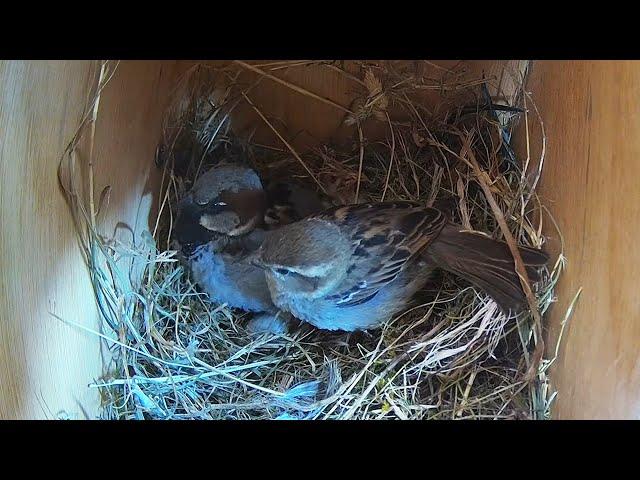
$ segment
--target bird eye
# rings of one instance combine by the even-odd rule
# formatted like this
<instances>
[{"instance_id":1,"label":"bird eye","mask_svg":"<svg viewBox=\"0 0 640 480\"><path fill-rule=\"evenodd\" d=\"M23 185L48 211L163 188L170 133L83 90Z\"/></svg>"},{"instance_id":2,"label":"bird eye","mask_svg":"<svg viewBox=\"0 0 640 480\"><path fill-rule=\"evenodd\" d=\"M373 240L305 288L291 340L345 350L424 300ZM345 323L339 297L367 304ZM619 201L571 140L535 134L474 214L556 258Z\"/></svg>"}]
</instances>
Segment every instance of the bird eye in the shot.
<instances>
[{"instance_id":1,"label":"bird eye","mask_svg":"<svg viewBox=\"0 0 640 480\"><path fill-rule=\"evenodd\" d=\"M282 268L275 269L275 271L280 275L284 276L288 275L290 272L290 270Z\"/></svg>"}]
</instances>

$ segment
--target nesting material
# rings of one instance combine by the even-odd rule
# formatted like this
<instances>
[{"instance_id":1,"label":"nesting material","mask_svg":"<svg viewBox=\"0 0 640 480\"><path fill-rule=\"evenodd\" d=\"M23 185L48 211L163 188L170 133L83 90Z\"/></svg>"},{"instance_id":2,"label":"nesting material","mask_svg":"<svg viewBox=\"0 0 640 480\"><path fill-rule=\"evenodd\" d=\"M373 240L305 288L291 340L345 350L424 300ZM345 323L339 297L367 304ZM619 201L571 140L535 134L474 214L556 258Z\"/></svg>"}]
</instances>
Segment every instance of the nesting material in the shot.
<instances>
[{"instance_id":1,"label":"nesting material","mask_svg":"<svg viewBox=\"0 0 640 480\"><path fill-rule=\"evenodd\" d=\"M81 175L74 149L83 132L91 132L91 117L83 124L62 161L60 177L75 218L104 324L102 336L112 355L105 377L91 385L103 394L103 418L148 419L548 419L553 398L545 372L552 360L542 359L541 317L554 299L554 288L563 267L563 256L552 260L540 283L533 286L532 309L510 317L500 312L495 302L456 276L440 272L421 292L418 304L388 320L380 330L356 333L325 332L303 324L293 333L250 335L245 328L251 315L209 302L178 261L170 241L177 201L205 169L232 155L245 155L260 175L284 175L327 194L336 204L400 199L417 201L444 209L456 223L499 239L509 236L517 245L543 247L541 206L535 192L543 161L523 163L508 144L514 120L538 121L530 99L521 90L517 105L505 105L490 97L491 78L461 82L454 73L436 84L410 70L394 69L390 63L369 64L361 62L347 72L341 65L325 61L323 67L343 73L360 89L360 95L344 112L344 128L352 131L351 141L341 145L324 144L305 153L296 152L279 123L265 114L250 96L256 82L272 80L282 68L303 68L306 62L279 62L257 68L240 62L225 67L195 66L180 79L167 115L157 164L164 171L156 229L133 244L123 244L103 236L95 218L100 199L94 200L92 179ZM244 102L274 135L273 146L256 145L249 134L234 134L231 118L236 107ZM455 91L458 105L443 104L438 115L420 105L420 93L426 90ZM368 124L386 124L386 141L370 142L367 138ZM93 120L98 113L99 93L112 72L113 65L105 63L93 105ZM329 101L304 89L298 89L301 102ZM256 74L254 83L238 82L241 73L249 70ZM89 183L89 195L83 200L81 184ZM283 80L285 88L297 88Z\"/></svg>"}]
</instances>

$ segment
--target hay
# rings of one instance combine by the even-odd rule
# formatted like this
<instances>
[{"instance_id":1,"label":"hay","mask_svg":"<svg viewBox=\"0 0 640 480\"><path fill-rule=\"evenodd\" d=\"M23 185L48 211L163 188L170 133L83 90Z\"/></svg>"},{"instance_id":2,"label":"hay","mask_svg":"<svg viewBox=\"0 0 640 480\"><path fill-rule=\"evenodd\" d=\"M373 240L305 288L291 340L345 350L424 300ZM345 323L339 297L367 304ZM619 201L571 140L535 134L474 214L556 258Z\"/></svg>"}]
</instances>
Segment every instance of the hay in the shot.
<instances>
[{"instance_id":1,"label":"hay","mask_svg":"<svg viewBox=\"0 0 640 480\"><path fill-rule=\"evenodd\" d=\"M536 320L537 310L542 316L554 300L554 287L565 263L562 253L535 288L532 309L510 318L499 311L494 301L453 275L441 273L426 287L419 304L389 320L379 331L352 333L323 332L306 325L289 334L251 337L244 328L250 315L211 303L195 286L169 246L177 200L203 171L223 158L241 151L260 174L276 175L282 172L330 195L336 203L406 199L446 208L455 222L498 238L510 237L520 245L542 247L542 208L535 191L543 162L531 175L509 147L511 117L526 116L515 108L495 106L488 95L488 79L464 79L454 70L436 82L385 62L370 65L360 61L354 72L332 62L309 61L218 67L196 65L181 78L166 117L158 162L164 170L156 228L134 246L106 238L97 231L92 179L81 179L74 150L87 122L83 123L61 162L60 178L74 216L106 332L92 332L102 337L112 355L106 376L90 385L102 393L104 418L116 419L548 419L553 398L546 373L553 360L542 359L541 325ZM354 141L347 145L322 145L303 155L295 151L278 127L251 99L251 91L260 81L273 81L278 70L313 64L342 73L363 91L350 107L335 106L345 113L344 126L353 130ZM240 102L248 102L280 143L278 147L259 145L230 129L230 117ZM418 97L424 90L463 93L464 105L443 105L441 115L426 111ZM365 133L369 122L384 122L388 127L388 142L368 142ZM97 114L99 94L112 72L112 64L102 64L100 82L92 104L93 120ZM332 102L280 79L276 81L296 91L302 101ZM240 82L241 71L249 69L257 75L252 83ZM81 199L82 181L90 182L88 198ZM190 150L190 158L179 160L174 152ZM522 91L519 104L532 103Z\"/></svg>"}]
</instances>

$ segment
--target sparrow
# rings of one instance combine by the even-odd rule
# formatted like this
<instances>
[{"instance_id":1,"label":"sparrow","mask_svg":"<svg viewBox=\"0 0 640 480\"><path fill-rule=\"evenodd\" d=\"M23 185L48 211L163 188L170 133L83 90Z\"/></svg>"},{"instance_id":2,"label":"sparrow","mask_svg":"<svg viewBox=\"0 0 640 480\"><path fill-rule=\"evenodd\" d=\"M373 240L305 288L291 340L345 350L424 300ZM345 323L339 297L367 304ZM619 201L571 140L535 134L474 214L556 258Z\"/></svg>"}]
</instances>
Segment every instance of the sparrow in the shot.
<instances>
[{"instance_id":1,"label":"sparrow","mask_svg":"<svg viewBox=\"0 0 640 480\"><path fill-rule=\"evenodd\" d=\"M174 246L180 253L180 257L190 270L195 281L212 301L247 311L261 313L249 323L248 329L257 333L265 331L280 333L284 330L287 319L272 302L263 270L245 260L248 255L254 253L263 241L266 229L273 230L284 224L300 219L309 212L315 213L324 209L324 204L317 195L303 188L283 182L272 182L266 192L257 173L250 168L237 164L224 164L215 166L202 175L178 205L178 216L174 230Z\"/></svg>"},{"instance_id":2,"label":"sparrow","mask_svg":"<svg viewBox=\"0 0 640 480\"><path fill-rule=\"evenodd\" d=\"M393 315L406 307L436 269L446 270L467 280L490 295L504 311L521 308L526 300L507 244L476 233L466 232L461 227L450 222L441 210L406 201L391 202L359 204L335 207L267 233L263 242L251 258L251 262L265 271L266 281L272 300L277 307L321 329L351 331L377 328ZM540 250L521 247L520 252L532 281L540 280L537 268L546 264L548 256Z\"/></svg>"},{"instance_id":3,"label":"sparrow","mask_svg":"<svg viewBox=\"0 0 640 480\"><path fill-rule=\"evenodd\" d=\"M175 246L181 254L183 261L191 271L194 280L209 297L213 301L252 312L273 312L277 310L271 301L266 285L263 272L242 260L245 255L254 251L263 241L264 231L261 227L266 209L266 197L260 179L254 170L237 165L220 165L212 168L203 174L194 184L192 188L178 204L178 215L174 231Z\"/></svg>"}]
</instances>

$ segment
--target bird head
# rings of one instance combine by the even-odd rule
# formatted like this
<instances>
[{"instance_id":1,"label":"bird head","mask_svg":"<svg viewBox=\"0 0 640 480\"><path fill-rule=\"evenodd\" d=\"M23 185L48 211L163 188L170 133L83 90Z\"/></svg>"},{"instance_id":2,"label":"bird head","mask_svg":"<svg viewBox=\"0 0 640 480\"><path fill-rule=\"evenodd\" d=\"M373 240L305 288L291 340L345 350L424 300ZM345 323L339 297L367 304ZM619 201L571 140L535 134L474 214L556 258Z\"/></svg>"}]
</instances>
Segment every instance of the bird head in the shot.
<instances>
[{"instance_id":1,"label":"bird head","mask_svg":"<svg viewBox=\"0 0 640 480\"><path fill-rule=\"evenodd\" d=\"M267 234L262 244L250 258L251 263L265 270L267 282L272 290L277 294L285 293L292 297L320 298L331 291L342 279L346 273L348 260L351 253L351 246L336 226L318 219L312 218L289 224Z\"/></svg>"},{"instance_id":2,"label":"bird head","mask_svg":"<svg viewBox=\"0 0 640 480\"><path fill-rule=\"evenodd\" d=\"M237 237L248 233L263 223L266 205L265 196L259 177L252 169L234 165L225 165L212 168L199 178L191 190L178 204L178 217L175 229L175 237L186 254L192 253L198 246L205 244L215 237Z\"/></svg>"}]
</instances>

